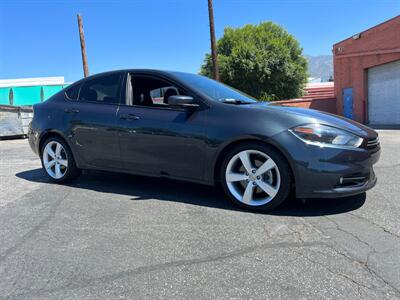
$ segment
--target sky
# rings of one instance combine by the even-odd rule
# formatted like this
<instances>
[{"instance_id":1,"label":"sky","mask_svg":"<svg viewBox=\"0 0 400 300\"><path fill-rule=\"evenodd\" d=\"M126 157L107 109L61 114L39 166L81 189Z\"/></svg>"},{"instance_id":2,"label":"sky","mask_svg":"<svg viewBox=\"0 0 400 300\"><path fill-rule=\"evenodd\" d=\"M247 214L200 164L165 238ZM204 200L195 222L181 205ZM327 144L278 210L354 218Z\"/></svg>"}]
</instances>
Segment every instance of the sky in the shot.
<instances>
[{"instance_id":1,"label":"sky","mask_svg":"<svg viewBox=\"0 0 400 300\"><path fill-rule=\"evenodd\" d=\"M82 63L76 13L82 14L83 18L89 68L91 74L111 70L127 68L150 68L183 71L197 73L203 61L205 53L210 52L207 0L88 0L84 1L32 0L0 0L0 79L54 76L64 76L67 82L72 82L83 77ZM266 21L272 21L282 26L299 40L305 55L330 55L333 44L400 14L400 0L214 0L214 14L217 39L222 36L225 27L238 27L248 24L256 24Z\"/></svg>"}]
</instances>

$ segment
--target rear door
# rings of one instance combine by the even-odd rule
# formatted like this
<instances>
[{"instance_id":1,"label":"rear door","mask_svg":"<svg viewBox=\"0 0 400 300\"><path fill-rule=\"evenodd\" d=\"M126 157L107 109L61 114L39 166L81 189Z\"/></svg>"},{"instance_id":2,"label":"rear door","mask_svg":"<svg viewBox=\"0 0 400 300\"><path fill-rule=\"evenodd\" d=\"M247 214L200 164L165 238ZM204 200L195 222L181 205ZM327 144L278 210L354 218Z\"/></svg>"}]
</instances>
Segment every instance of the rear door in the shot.
<instances>
[{"instance_id":1,"label":"rear door","mask_svg":"<svg viewBox=\"0 0 400 300\"><path fill-rule=\"evenodd\" d=\"M67 101L68 103L64 110L64 115L68 120L70 136L76 154L81 162L88 167L103 169L120 169L120 152L117 127L117 112L121 97L121 90L123 73L115 72L96 76L83 82L79 94L78 100Z\"/></svg>"}]
</instances>

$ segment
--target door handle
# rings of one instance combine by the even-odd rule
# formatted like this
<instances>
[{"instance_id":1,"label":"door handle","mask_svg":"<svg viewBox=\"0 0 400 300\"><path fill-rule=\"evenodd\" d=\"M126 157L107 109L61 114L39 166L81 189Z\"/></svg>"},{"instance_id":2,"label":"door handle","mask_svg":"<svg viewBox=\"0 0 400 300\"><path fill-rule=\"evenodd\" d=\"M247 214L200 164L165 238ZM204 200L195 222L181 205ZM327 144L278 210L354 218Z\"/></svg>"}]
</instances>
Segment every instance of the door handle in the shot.
<instances>
[{"instance_id":1,"label":"door handle","mask_svg":"<svg viewBox=\"0 0 400 300\"><path fill-rule=\"evenodd\" d=\"M139 120L140 118L140 117L133 114L122 114L118 117L121 119L126 120Z\"/></svg>"},{"instance_id":2,"label":"door handle","mask_svg":"<svg viewBox=\"0 0 400 300\"><path fill-rule=\"evenodd\" d=\"M66 108L65 110L64 108L64 112L74 114L79 113L79 110L75 108Z\"/></svg>"}]
</instances>

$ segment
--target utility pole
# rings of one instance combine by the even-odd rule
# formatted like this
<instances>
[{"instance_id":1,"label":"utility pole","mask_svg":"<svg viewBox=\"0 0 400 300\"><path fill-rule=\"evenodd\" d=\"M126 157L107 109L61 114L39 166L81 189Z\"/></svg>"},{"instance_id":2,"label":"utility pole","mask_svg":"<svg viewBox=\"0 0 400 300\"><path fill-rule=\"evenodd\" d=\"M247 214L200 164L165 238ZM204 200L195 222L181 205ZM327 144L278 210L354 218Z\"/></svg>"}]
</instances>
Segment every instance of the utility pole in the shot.
<instances>
[{"instance_id":1,"label":"utility pole","mask_svg":"<svg viewBox=\"0 0 400 300\"><path fill-rule=\"evenodd\" d=\"M81 50L83 67L84 77L85 77L89 76L89 72L88 67L86 52L86 48L84 35L82 18L80 14L77 15L78 20L78 24L80 39Z\"/></svg>"},{"instance_id":2,"label":"utility pole","mask_svg":"<svg viewBox=\"0 0 400 300\"><path fill-rule=\"evenodd\" d=\"M215 35L214 23L213 4L212 0L208 0L209 21L210 31L211 47L211 51L213 67L213 77L214 79L219 81L220 80L219 73L218 58Z\"/></svg>"}]
</instances>

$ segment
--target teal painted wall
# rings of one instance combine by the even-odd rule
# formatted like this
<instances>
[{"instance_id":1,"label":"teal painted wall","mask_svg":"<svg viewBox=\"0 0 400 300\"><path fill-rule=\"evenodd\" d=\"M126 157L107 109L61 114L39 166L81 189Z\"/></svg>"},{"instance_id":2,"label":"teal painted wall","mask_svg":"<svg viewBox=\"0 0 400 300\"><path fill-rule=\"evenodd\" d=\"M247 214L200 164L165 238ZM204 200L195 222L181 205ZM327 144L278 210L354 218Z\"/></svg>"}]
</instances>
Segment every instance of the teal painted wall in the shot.
<instances>
[{"instance_id":1,"label":"teal painted wall","mask_svg":"<svg viewBox=\"0 0 400 300\"><path fill-rule=\"evenodd\" d=\"M13 101L12 105L17 106L32 105L46 100L68 85L55 85L53 86L41 86L19 87L12 87L0 88L0 104L6 105L10 105L10 89L12 89L13 97Z\"/></svg>"},{"instance_id":2,"label":"teal painted wall","mask_svg":"<svg viewBox=\"0 0 400 300\"><path fill-rule=\"evenodd\" d=\"M17 87L13 88L14 97L13 101L13 105L17 106L28 105L33 105L33 104L41 102L40 94L41 88L40 86L35 86L31 87Z\"/></svg>"},{"instance_id":3,"label":"teal painted wall","mask_svg":"<svg viewBox=\"0 0 400 300\"><path fill-rule=\"evenodd\" d=\"M44 98L44 100L46 100L58 92L62 89L63 89L63 86L43 86Z\"/></svg>"},{"instance_id":4,"label":"teal painted wall","mask_svg":"<svg viewBox=\"0 0 400 300\"><path fill-rule=\"evenodd\" d=\"M9 96L10 88L0 88L0 105L9 105Z\"/></svg>"}]
</instances>

